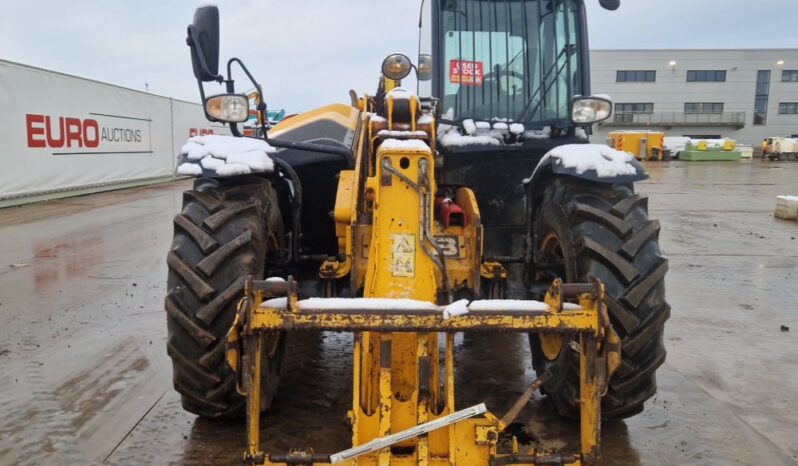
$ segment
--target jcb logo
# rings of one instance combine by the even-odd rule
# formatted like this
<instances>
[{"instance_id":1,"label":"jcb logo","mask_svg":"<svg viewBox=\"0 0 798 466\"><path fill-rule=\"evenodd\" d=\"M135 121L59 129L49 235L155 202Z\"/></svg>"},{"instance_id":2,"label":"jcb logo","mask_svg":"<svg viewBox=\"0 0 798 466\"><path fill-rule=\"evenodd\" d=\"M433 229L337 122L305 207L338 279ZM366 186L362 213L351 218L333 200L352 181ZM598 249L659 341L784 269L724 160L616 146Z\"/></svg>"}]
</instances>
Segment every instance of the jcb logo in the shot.
<instances>
[{"instance_id":1,"label":"jcb logo","mask_svg":"<svg viewBox=\"0 0 798 466\"><path fill-rule=\"evenodd\" d=\"M29 148L66 148L98 148L101 137L100 127L97 121L93 119L83 119L68 117L60 117L56 119L46 115L26 114L27 144Z\"/></svg>"}]
</instances>

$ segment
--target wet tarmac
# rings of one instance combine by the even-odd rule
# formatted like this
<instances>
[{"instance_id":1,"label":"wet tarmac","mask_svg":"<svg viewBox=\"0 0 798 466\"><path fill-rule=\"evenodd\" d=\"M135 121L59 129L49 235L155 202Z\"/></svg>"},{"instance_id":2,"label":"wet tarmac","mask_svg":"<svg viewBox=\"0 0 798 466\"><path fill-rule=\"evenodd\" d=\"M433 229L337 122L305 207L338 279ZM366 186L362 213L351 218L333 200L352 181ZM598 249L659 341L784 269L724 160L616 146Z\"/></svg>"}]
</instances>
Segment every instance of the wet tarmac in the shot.
<instances>
[{"instance_id":1,"label":"wet tarmac","mask_svg":"<svg viewBox=\"0 0 798 466\"><path fill-rule=\"evenodd\" d=\"M166 277L165 256L171 240L171 218L180 208L181 191L190 183L178 182L0 210L0 465L66 464L177 465L239 464L244 445L243 422L209 422L185 413L171 387L171 367L165 352L165 317L162 307ZM798 223L773 218L776 194L798 194L798 163L753 163L685 163L648 164L652 179L639 187L650 196L651 213L663 222L662 246L671 263L666 285L673 310L666 332L668 360L658 373L659 392L643 414L624 422L603 426L605 465L798 465L798 295ZM263 418L266 446L273 450L313 445L318 452L348 448L349 432L343 420L351 398L351 337L345 333L297 336L284 375L275 410ZM490 409L502 414L533 378L526 341L520 335L458 337L458 395L462 405L485 401ZM544 404L535 403L522 412L525 430L539 443L553 447L574 445L577 426L555 418Z\"/></svg>"}]
</instances>

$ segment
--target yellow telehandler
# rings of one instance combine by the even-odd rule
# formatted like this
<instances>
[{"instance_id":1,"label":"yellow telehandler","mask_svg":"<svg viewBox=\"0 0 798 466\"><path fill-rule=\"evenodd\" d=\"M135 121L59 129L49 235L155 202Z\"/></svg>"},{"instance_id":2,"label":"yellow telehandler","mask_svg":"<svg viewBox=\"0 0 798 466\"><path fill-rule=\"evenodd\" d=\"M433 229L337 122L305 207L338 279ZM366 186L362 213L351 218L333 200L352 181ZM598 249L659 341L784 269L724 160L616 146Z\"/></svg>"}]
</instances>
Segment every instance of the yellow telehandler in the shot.
<instances>
[{"instance_id":1,"label":"yellow telehandler","mask_svg":"<svg viewBox=\"0 0 798 466\"><path fill-rule=\"evenodd\" d=\"M178 173L197 177L174 221L175 237L168 256L167 349L173 362L175 386L187 411L210 418L247 415L246 465L472 465L599 464L600 421L622 419L636 414L656 391L655 370L666 358L661 333L670 312L663 293L667 264L658 247L659 222L648 217L647 198L634 192L633 183L648 176L634 157L585 140L593 124L611 116L611 101L590 95L585 3L580 0L422 0L418 62L398 53L387 57L374 95L350 94L350 104L336 104L298 115L266 129L263 90L239 58L229 60L226 77L219 73L219 12L215 6L199 7L187 32L192 61L208 120L229 123L233 137L209 136L190 139L178 160ZM291 350L285 335L298 330L353 332L352 448L333 453L300 448L275 453L262 450L260 414L275 403L283 355ZM458 332L514 332L528 334L536 378L508 412L495 415L483 404L465 408L456 404L454 335ZM569 452L523 448L514 440L506 444L498 439L539 389L562 416L580 420L581 449ZM248 118L247 95L235 93L232 67L239 66L260 95L258 109L263 138L244 138L237 126ZM206 97L205 82L225 84L225 93ZM415 93L401 86L414 71L419 82ZM602 7L616 9L619 1L601 0Z\"/></svg>"}]
</instances>

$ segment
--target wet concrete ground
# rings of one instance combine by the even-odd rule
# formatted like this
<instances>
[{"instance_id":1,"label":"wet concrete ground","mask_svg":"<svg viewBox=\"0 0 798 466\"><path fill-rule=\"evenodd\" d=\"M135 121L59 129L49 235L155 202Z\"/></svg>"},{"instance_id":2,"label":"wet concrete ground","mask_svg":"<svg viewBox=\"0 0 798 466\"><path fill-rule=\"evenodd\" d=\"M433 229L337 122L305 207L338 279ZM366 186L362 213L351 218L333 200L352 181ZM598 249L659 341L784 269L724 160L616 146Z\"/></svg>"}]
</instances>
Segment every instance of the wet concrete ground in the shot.
<instances>
[{"instance_id":1,"label":"wet concrete ground","mask_svg":"<svg viewBox=\"0 0 798 466\"><path fill-rule=\"evenodd\" d=\"M165 353L165 317L162 307L166 274L165 257L171 238L171 218L180 208L180 194L190 183L179 182L0 210L0 464L175 464L180 465L239 464L245 438L242 422L206 422L182 411L178 396L171 389L171 368ZM669 357L659 373L659 394L647 404L646 412L628 421L604 426L603 447L608 465L724 465L729 464L798 465L798 280L798 224L773 218L776 194L798 194L798 163L685 163L649 164L651 179L639 188L650 195L651 213L663 222L662 246L672 265L666 282L673 311L666 332ZM321 452L347 448L350 436L343 420L350 401L350 335L327 334L297 339L280 389L278 408L263 419L267 446L274 450L313 445ZM463 405L485 401L494 412L503 413L532 378L526 340L518 335L458 337L458 394ZM573 445L577 426L555 419L545 406L532 405L521 414L529 432L547 446Z\"/></svg>"}]
</instances>

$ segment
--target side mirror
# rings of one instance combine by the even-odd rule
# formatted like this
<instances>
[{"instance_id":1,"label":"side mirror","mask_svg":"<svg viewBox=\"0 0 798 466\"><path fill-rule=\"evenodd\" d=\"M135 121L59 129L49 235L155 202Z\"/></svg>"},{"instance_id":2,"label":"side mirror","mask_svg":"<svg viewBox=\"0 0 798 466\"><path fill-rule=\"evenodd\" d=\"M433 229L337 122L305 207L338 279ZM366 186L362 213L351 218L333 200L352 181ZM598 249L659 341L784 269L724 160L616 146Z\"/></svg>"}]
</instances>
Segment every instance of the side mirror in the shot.
<instances>
[{"instance_id":1,"label":"side mirror","mask_svg":"<svg viewBox=\"0 0 798 466\"><path fill-rule=\"evenodd\" d=\"M190 47L194 75L200 81L213 81L218 79L219 55L219 11L215 5L199 7L195 12L193 22L188 28L187 43Z\"/></svg>"},{"instance_id":2,"label":"side mirror","mask_svg":"<svg viewBox=\"0 0 798 466\"><path fill-rule=\"evenodd\" d=\"M432 79L433 70L433 66L432 55L426 54L420 54L417 69L417 76L419 81L428 81Z\"/></svg>"},{"instance_id":3,"label":"side mirror","mask_svg":"<svg viewBox=\"0 0 798 466\"><path fill-rule=\"evenodd\" d=\"M620 0L600 0L600 5L605 9L613 11L617 10L620 6Z\"/></svg>"},{"instance_id":4,"label":"side mirror","mask_svg":"<svg viewBox=\"0 0 798 466\"><path fill-rule=\"evenodd\" d=\"M612 102L609 97L603 96L593 96L581 97L582 96L573 98L571 105L571 120L574 124L581 125L588 125L600 122L609 119L612 114Z\"/></svg>"}]
</instances>

